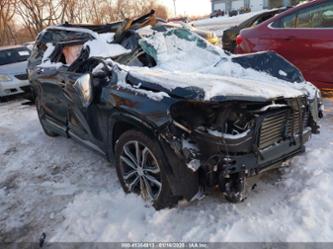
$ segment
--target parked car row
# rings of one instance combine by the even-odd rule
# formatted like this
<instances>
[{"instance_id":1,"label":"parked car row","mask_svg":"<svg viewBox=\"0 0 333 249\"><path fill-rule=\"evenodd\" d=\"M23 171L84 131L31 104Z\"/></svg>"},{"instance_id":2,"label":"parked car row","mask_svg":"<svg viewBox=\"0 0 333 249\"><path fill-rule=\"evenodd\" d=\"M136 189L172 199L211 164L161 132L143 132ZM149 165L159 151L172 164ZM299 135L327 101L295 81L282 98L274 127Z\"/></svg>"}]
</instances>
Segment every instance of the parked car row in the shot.
<instances>
[{"instance_id":1,"label":"parked car row","mask_svg":"<svg viewBox=\"0 0 333 249\"><path fill-rule=\"evenodd\" d=\"M241 8L237 10L232 10L226 13L230 16L230 17L235 16L239 14L242 14L251 12L251 9L249 8L244 7L242 8ZM220 9L216 9L218 10L214 10L209 16L211 18L222 16L224 16L226 14L225 11L224 11Z\"/></svg>"}]
</instances>

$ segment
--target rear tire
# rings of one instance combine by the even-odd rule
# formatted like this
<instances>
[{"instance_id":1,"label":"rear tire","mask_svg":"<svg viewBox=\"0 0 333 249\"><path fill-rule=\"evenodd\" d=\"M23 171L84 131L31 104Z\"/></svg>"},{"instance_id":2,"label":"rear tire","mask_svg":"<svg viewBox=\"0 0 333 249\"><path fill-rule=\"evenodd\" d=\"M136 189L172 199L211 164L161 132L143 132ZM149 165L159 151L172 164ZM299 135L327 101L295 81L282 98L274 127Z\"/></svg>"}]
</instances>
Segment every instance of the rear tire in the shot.
<instances>
[{"instance_id":1,"label":"rear tire","mask_svg":"<svg viewBox=\"0 0 333 249\"><path fill-rule=\"evenodd\" d=\"M157 210L173 206L177 204L178 198L173 195L170 188L169 183L166 177L165 164L163 161L163 155L157 143L143 133L135 130L130 130L121 135L115 146L115 158L116 168L119 180L123 188L126 193L135 193L142 196L141 197L146 201L152 204Z\"/></svg>"},{"instance_id":2,"label":"rear tire","mask_svg":"<svg viewBox=\"0 0 333 249\"><path fill-rule=\"evenodd\" d=\"M39 120L44 132L47 136L54 137L56 137L60 135L58 134L46 127L45 122L45 112L41 104L40 97L37 95L35 99L35 104L37 111Z\"/></svg>"}]
</instances>

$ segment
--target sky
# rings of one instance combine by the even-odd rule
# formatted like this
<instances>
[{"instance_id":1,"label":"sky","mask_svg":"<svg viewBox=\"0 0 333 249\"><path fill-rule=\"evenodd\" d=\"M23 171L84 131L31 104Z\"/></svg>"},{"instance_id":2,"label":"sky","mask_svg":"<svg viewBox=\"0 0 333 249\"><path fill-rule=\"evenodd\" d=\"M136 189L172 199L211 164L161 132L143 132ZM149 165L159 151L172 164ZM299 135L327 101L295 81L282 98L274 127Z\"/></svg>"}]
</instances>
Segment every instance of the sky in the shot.
<instances>
[{"instance_id":1,"label":"sky","mask_svg":"<svg viewBox=\"0 0 333 249\"><path fill-rule=\"evenodd\" d=\"M177 16L189 16L198 15L198 16L202 15L206 15L210 13L211 11L211 1L209 0L175 0L176 2L176 10ZM170 13L173 17L174 13L174 1L172 0L161 0L159 1L169 7L170 11Z\"/></svg>"}]
</instances>

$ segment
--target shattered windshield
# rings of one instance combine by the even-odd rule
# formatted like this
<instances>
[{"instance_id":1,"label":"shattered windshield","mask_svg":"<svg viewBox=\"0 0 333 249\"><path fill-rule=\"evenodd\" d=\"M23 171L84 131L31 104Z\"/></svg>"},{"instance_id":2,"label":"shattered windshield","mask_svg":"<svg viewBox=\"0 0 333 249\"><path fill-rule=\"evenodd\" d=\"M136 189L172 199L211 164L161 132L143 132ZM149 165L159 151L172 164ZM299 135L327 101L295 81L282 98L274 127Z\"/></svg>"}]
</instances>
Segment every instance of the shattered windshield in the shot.
<instances>
[{"instance_id":1,"label":"shattered windshield","mask_svg":"<svg viewBox=\"0 0 333 249\"><path fill-rule=\"evenodd\" d=\"M168 29L164 32L156 32L149 36L142 38L139 42L142 49L148 54L156 60L157 66L161 69L173 71L196 71L203 68L213 66L217 64L222 60L227 60L228 55L226 55L222 49L212 45L207 41L198 35L185 28Z\"/></svg>"}]
</instances>

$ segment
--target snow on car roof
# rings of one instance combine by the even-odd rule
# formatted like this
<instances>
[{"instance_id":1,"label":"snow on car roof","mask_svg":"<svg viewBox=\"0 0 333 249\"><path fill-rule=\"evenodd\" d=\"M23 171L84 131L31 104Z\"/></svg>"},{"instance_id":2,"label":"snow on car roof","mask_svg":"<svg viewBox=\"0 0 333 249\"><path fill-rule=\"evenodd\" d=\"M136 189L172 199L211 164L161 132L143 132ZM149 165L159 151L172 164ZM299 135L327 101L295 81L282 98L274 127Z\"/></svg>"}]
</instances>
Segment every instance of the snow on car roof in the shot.
<instances>
[{"instance_id":1,"label":"snow on car roof","mask_svg":"<svg viewBox=\"0 0 333 249\"><path fill-rule=\"evenodd\" d=\"M83 44L83 48L89 47L89 57L113 58L123 54L126 54L131 52L130 50L126 49L122 46L120 44L112 43L114 35L114 33L107 33L99 34L90 30L82 28L74 28L58 27L54 27L57 29L75 31L81 32L83 30L93 35L94 39L88 41ZM43 55L42 63L38 66L43 67L47 67L52 66L59 67L63 65L63 63L57 62L58 63L51 62L50 57L55 49L55 45L51 43L46 43L47 48Z\"/></svg>"}]
</instances>

